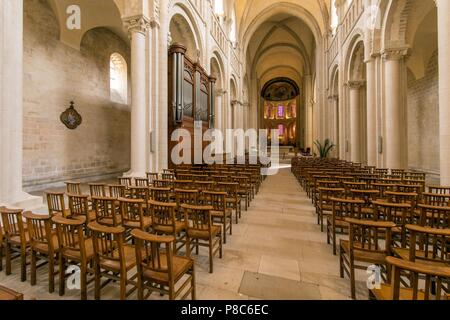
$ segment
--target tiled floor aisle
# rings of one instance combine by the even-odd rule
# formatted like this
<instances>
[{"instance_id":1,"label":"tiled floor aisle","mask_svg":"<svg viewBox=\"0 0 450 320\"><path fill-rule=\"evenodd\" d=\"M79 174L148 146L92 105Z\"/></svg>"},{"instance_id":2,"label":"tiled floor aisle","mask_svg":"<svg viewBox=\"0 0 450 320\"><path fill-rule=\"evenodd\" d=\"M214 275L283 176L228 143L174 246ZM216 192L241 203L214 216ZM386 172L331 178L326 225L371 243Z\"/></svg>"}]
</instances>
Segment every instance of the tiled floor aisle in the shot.
<instances>
[{"instance_id":1,"label":"tiled floor aisle","mask_svg":"<svg viewBox=\"0 0 450 320\"><path fill-rule=\"evenodd\" d=\"M198 299L349 299L349 279L339 279L339 257L333 256L331 248L326 242L326 236L316 224L314 209L289 169L283 169L276 175L267 178L248 212L243 212L243 218L238 225L233 225L233 234L224 248L224 256L222 260L216 258L214 274L209 274L206 252L202 250L200 256L196 258L197 272L197 289ZM47 277L45 267L40 272L38 286L32 287L28 283L20 283L17 279L18 265L14 264L14 276L6 277L3 271L0 275L0 284L25 293L25 298L50 299L59 299L58 294L48 294L46 290ZM361 280L357 285L359 299L367 299L367 289ZM117 290L113 284L105 290L104 298L115 298ZM68 291L64 299L78 299L79 295L77 291ZM89 286L89 298L93 299L93 286ZM364 272L360 272L357 277L364 280Z\"/></svg>"}]
</instances>

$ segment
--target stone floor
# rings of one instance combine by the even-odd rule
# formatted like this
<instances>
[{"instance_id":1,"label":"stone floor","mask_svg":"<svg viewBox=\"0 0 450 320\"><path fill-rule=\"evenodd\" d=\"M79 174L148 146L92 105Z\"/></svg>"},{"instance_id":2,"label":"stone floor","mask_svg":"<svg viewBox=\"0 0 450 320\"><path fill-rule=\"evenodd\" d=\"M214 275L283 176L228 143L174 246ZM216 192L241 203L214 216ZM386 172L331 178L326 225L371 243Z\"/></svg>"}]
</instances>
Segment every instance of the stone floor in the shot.
<instances>
[{"instance_id":1,"label":"stone floor","mask_svg":"<svg viewBox=\"0 0 450 320\"><path fill-rule=\"evenodd\" d=\"M341 300L350 299L349 280L339 278L339 258L333 255L331 247L326 244L326 235L320 232L320 228L316 223L314 208L290 171L288 165L281 165L282 169L276 175L270 176L265 180L258 195L247 212L243 212L243 216L238 225L233 225L233 234L225 246L223 259L216 258L214 262L214 274L208 274L208 260L206 251L200 251L200 255L196 258L197 298L205 300L266 299L299 300ZM57 293L51 294L47 292L46 266L40 270L38 276L38 285L33 287L28 282L22 283L18 280L19 267L16 261L13 266L13 275L6 277L4 272L0 273L0 284L24 293L26 299L79 299L79 292L67 290L65 296L61 298ZM357 299L368 299L368 293L365 283L365 271L359 271L357 275ZM102 292L102 299L116 299L118 291L116 284L110 284ZM93 284L90 284L88 298L93 300ZM160 299L155 293L151 298ZM129 299L136 298L134 294Z\"/></svg>"}]
</instances>

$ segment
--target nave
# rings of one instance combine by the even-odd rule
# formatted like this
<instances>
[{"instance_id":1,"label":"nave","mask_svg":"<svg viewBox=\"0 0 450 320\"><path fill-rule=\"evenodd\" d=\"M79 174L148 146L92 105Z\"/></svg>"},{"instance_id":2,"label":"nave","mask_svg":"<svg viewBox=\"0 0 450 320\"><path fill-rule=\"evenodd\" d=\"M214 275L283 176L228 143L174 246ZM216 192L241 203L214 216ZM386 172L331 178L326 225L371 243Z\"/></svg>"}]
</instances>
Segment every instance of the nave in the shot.
<instances>
[{"instance_id":1,"label":"nave","mask_svg":"<svg viewBox=\"0 0 450 320\"><path fill-rule=\"evenodd\" d=\"M223 248L223 259L214 258L214 273L209 274L208 252L202 247L199 256L195 256L197 300L237 300L258 299L291 300L350 299L350 289L349 280L339 278L339 260L332 255L332 249L326 243L326 236L320 232L320 227L316 222L315 209L295 178L288 168L282 168L277 175L267 177L247 212L243 211L241 221L233 226L233 233ZM14 259L12 267L13 274L6 277L4 271L0 273L0 283L24 294L24 299L53 300L59 299L80 300L79 290L66 290L66 294L60 298L57 292L49 294L46 266L38 269L37 286L31 286L29 281L20 282L20 262ZM113 284L102 289L102 299L118 299L119 285ZM362 272L357 283L358 299L367 299L368 293L365 283L365 272ZM94 299L94 287L91 283L88 287L88 299ZM150 299L160 299L159 294L153 294ZM134 292L128 299L137 299Z\"/></svg>"}]
</instances>

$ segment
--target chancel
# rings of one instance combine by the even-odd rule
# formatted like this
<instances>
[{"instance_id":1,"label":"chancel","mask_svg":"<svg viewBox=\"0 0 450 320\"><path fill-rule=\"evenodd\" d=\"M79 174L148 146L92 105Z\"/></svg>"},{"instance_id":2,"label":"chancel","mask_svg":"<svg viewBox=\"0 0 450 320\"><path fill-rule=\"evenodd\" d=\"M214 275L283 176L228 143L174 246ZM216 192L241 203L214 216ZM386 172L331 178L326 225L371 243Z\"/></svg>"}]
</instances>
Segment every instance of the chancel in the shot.
<instances>
[{"instance_id":1,"label":"chancel","mask_svg":"<svg viewBox=\"0 0 450 320\"><path fill-rule=\"evenodd\" d=\"M0 0L0 223L0 300L256 300L448 300L450 292L450 0L7 0ZM220 310L191 304L181 311L185 315L215 316Z\"/></svg>"}]
</instances>

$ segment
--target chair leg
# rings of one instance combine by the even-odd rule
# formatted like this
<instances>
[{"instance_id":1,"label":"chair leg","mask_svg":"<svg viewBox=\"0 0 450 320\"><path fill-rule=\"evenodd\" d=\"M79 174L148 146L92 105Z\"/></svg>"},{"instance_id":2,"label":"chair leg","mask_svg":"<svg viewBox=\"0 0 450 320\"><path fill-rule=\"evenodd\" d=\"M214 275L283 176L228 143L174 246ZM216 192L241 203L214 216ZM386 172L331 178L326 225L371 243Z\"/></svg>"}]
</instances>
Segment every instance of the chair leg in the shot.
<instances>
[{"instance_id":1,"label":"chair leg","mask_svg":"<svg viewBox=\"0 0 450 320\"><path fill-rule=\"evenodd\" d=\"M80 282L81 296L81 300L87 300L87 262L85 263L81 263L80 274L81 277Z\"/></svg>"},{"instance_id":2,"label":"chair leg","mask_svg":"<svg viewBox=\"0 0 450 320\"><path fill-rule=\"evenodd\" d=\"M48 260L49 259L48 263L49 263L48 269L49 283L49 293L53 293L54 291L54 279L55 275L54 270L54 256L53 254L49 254Z\"/></svg>"},{"instance_id":3,"label":"chair leg","mask_svg":"<svg viewBox=\"0 0 450 320\"><path fill-rule=\"evenodd\" d=\"M341 247L340 252L340 278L344 278L344 253Z\"/></svg>"},{"instance_id":4,"label":"chair leg","mask_svg":"<svg viewBox=\"0 0 450 320\"><path fill-rule=\"evenodd\" d=\"M192 266L191 283L192 290L191 291L191 298L192 300L196 300L196 291L195 274L195 263L193 263Z\"/></svg>"},{"instance_id":5,"label":"chair leg","mask_svg":"<svg viewBox=\"0 0 450 320\"><path fill-rule=\"evenodd\" d=\"M96 261L95 263L95 300L100 300L101 296L101 280L100 267L98 263Z\"/></svg>"},{"instance_id":6,"label":"chair leg","mask_svg":"<svg viewBox=\"0 0 450 320\"><path fill-rule=\"evenodd\" d=\"M210 273L213 273L213 242L211 237L210 236L209 243L209 248L208 246L209 252L209 259L210 269Z\"/></svg>"},{"instance_id":7,"label":"chair leg","mask_svg":"<svg viewBox=\"0 0 450 320\"><path fill-rule=\"evenodd\" d=\"M226 221L226 217L224 218L223 227L223 243L226 244L226 238L227 228Z\"/></svg>"},{"instance_id":8,"label":"chair leg","mask_svg":"<svg viewBox=\"0 0 450 320\"><path fill-rule=\"evenodd\" d=\"M219 241L219 258L222 259L223 257L223 248L222 239L220 236Z\"/></svg>"},{"instance_id":9,"label":"chair leg","mask_svg":"<svg viewBox=\"0 0 450 320\"><path fill-rule=\"evenodd\" d=\"M140 271L138 271L137 278L137 290L138 300L142 301L143 299L144 301L144 285L142 276Z\"/></svg>"},{"instance_id":10,"label":"chair leg","mask_svg":"<svg viewBox=\"0 0 450 320\"><path fill-rule=\"evenodd\" d=\"M65 294L65 260L61 254L60 254L58 258L59 262L59 295L62 296Z\"/></svg>"},{"instance_id":11,"label":"chair leg","mask_svg":"<svg viewBox=\"0 0 450 320\"><path fill-rule=\"evenodd\" d=\"M21 248L21 282L25 282L27 277L26 270L26 248Z\"/></svg>"},{"instance_id":12,"label":"chair leg","mask_svg":"<svg viewBox=\"0 0 450 320\"><path fill-rule=\"evenodd\" d=\"M30 265L31 271L30 269L31 277L31 285L34 286L36 285L36 251L32 250L31 251L31 267Z\"/></svg>"},{"instance_id":13,"label":"chair leg","mask_svg":"<svg viewBox=\"0 0 450 320\"><path fill-rule=\"evenodd\" d=\"M120 300L126 300L126 295L127 279L127 275L126 270L125 272L121 272L120 277Z\"/></svg>"},{"instance_id":14,"label":"chair leg","mask_svg":"<svg viewBox=\"0 0 450 320\"><path fill-rule=\"evenodd\" d=\"M349 272L350 270L350 275L351 293L351 298L355 300L356 300L356 296L355 279L355 270L353 261L350 261Z\"/></svg>"},{"instance_id":15,"label":"chair leg","mask_svg":"<svg viewBox=\"0 0 450 320\"><path fill-rule=\"evenodd\" d=\"M0 272L3 271L3 254L4 248L3 243L0 243Z\"/></svg>"},{"instance_id":16,"label":"chair leg","mask_svg":"<svg viewBox=\"0 0 450 320\"><path fill-rule=\"evenodd\" d=\"M333 255L336 255L336 250L337 252L336 245L336 231L334 227L333 228L333 229L331 233L333 245Z\"/></svg>"},{"instance_id":17,"label":"chair leg","mask_svg":"<svg viewBox=\"0 0 450 320\"><path fill-rule=\"evenodd\" d=\"M11 247L10 243L7 243L5 247L5 255L6 261L5 260L6 267L5 265L6 269L5 271L7 276L11 274Z\"/></svg>"}]
</instances>

